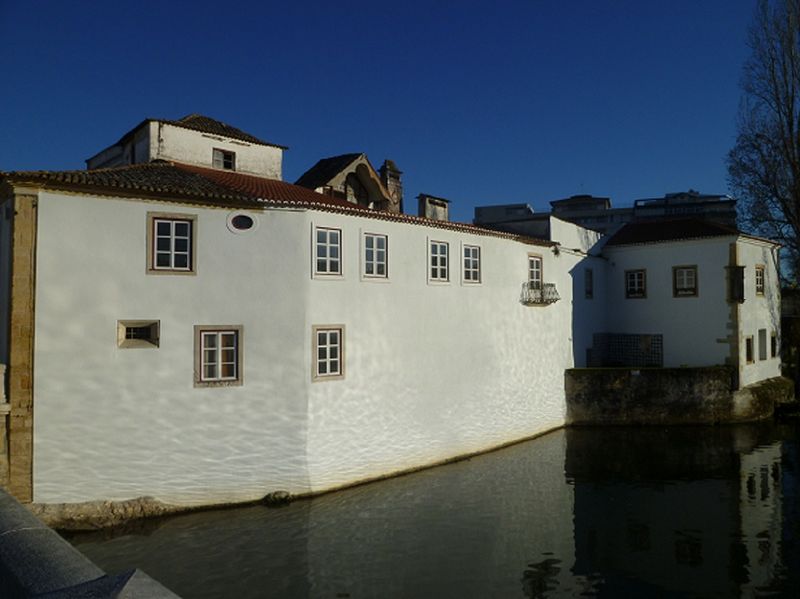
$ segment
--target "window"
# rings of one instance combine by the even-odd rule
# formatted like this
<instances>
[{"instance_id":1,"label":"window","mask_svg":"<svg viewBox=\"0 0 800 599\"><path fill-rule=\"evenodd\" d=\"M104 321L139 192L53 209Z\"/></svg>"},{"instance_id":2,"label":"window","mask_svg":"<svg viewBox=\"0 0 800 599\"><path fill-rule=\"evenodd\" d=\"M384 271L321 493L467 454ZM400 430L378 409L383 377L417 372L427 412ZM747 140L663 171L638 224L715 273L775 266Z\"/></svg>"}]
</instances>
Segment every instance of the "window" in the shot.
<instances>
[{"instance_id":1,"label":"window","mask_svg":"<svg viewBox=\"0 0 800 599\"><path fill-rule=\"evenodd\" d=\"M218 149L213 149L213 158L212 163L214 168L229 170L235 170L235 152Z\"/></svg>"},{"instance_id":2,"label":"window","mask_svg":"<svg viewBox=\"0 0 800 599\"><path fill-rule=\"evenodd\" d=\"M431 281L449 281L449 272L448 257L449 243L438 241L430 241L430 266L429 277Z\"/></svg>"},{"instance_id":3,"label":"window","mask_svg":"<svg viewBox=\"0 0 800 599\"><path fill-rule=\"evenodd\" d=\"M771 349L771 358L776 358L778 355L778 343L777 334L774 330L771 333L770 345Z\"/></svg>"},{"instance_id":4,"label":"window","mask_svg":"<svg viewBox=\"0 0 800 599\"><path fill-rule=\"evenodd\" d=\"M697 266L675 266L673 269L673 297L690 297L698 295L698 289Z\"/></svg>"},{"instance_id":5,"label":"window","mask_svg":"<svg viewBox=\"0 0 800 599\"><path fill-rule=\"evenodd\" d=\"M148 213L148 257L147 272L151 274L193 274L195 270L194 257L195 253L196 217L192 215Z\"/></svg>"},{"instance_id":6,"label":"window","mask_svg":"<svg viewBox=\"0 0 800 599\"><path fill-rule=\"evenodd\" d=\"M758 357L760 361L767 360L767 329L758 329Z\"/></svg>"},{"instance_id":7,"label":"window","mask_svg":"<svg viewBox=\"0 0 800 599\"><path fill-rule=\"evenodd\" d=\"M315 244L316 248L315 257L315 274L322 275L342 275L341 258L341 230L337 229L323 228L315 228Z\"/></svg>"},{"instance_id":8,"label":"window","mask_svg":"<svg viewBox=\"0 0 800 599\"><path fill-rule=\"evenodd\" d=\"M528 255L528 283L530 289L542 289L543 277L542 257L537 255Z\"/></svg>"},{"instance_id":9,"label":"window","mask_svg":"<svg viewBox=\"0 0 800 599\"><path fill-rule=\"evenodd\" d=\"M593 299L593 270L589 268L584 270L584 290L586 299Z\"/></svg>"},{"instance_id":10,"label":"window","mask_svg":"<svg viewBox=\"0 0 800 599\"><path fill-rule=\"evenodd\" d=\"M323 325L313 327L314 366L312 380L323 380L340 379L344 377L344 325Z\"/></svg>"},{"instance_id":11,"label":"window","mask_svg":"<svg viewBox=\"0 0 800 599\"><path fill-rule=\"evenodd\" d=\"M388 277L387 261L388 239L386 235L382 235L369 233L365 233L363 238L364 242L364 277L384 278Z\"/></svg>"},{"instance_id":12,"label":"window","mask_svg":"<svg viewBox=\"0 0 800 599\"><path fill-rule=\"evenodd\" d=\"M194 327L195 333L195 359L194 378L196 387L211 386L230 386L242 384L242 336L243 330L241 326L207 326L199 325Z\"/></svg>"},{"instance_id":13,"label":"window","mask_svg":"<svg viewBox=\"0 0 800 599\"><path fill-rule=\"evenodd\" d=\"M625 286L626 298L646 298L646 270L642 269L638 270L631 270L625 271Z\"/></svg>"},{"instance_id":14,"label":"window","mask_svg":"<svg viewBox=\"0 0 800 599\"><path fill-rule=\"evenodd\" d=\"M757 265L755 268L755 290L757 295L764 295L765 285L765 267L762 265Z\"/></svg>"},{"instance_id":15,"label":"window","mask_svg":"<svg viewBox=\"0 0 800 599\"><path fill-rule=\"evenodd\" d=\"M732 302L743 303L744 301L744 266L733 265L735 266L727 266L726 268L728 275L728 301Z\"/></svg>"},{"instance_id":16,"label":"window","mask_svg":"<svg viewBox=\"0 0 800 599\"><path fill-rule=\"evenodd\" d=\"M479 246L463 245L463 281L469 283L481 283L480 247Z\"/></svg>"},{"instance_id":17,"label":"window","mask_svg":"<svg viewBox=\"0 0 800 599\"><path fill-rule=\"evenodd\" d=\"M749 336L745 338L745 353L746 363L750 364L754 362L753 341L753 336Z\"/></svg>"},{"instance_id":18,"label":"window","mask_svg":"<svg viewBox=\"0 0 800 599\"><path fill-rule=\"evenodd\" d=\"M119 348L153 348L159 346L160 328L160 322L157 320L126 320L117 322L117 343Z\"/></svg>"},{"instance_id":19,"label":"window","mask_svg":"<svg viewBox=\"0 0 800 599\"><path fill-rule=\"evenodd\" d=\"M255 230L259 226L255 216L253 215L242 212L233 212L228 215L227 220L227 229L233 233L240 234Z\"/></svg>"}]
</instances>

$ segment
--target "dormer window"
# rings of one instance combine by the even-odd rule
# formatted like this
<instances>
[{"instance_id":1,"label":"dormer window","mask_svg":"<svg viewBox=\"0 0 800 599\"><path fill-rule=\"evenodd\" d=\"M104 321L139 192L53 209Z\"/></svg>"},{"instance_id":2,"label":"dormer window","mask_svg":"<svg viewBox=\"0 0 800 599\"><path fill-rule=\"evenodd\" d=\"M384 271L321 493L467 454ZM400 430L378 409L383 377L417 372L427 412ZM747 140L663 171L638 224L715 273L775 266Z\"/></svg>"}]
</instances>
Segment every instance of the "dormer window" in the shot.
<instances>
[{"instance_id":1,"label":"dormer window","mask_svg":"<svg viewBox=\"0 0 800 599\"><path fill-rule=\"evenodd\" d=\"M235 170L235 152L218 149L213 149L213 167L215 168L227 170Z\"/></svg>"}]
</instances>

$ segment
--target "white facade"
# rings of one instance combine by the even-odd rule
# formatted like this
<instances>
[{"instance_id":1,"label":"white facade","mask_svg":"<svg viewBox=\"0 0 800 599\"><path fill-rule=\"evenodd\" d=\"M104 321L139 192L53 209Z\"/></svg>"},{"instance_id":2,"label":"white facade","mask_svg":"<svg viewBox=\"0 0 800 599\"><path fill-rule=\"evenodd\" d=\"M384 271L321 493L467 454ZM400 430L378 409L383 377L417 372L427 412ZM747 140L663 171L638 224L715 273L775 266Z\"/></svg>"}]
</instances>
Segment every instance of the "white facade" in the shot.
<instances>
[{"instance_id":1,"label":"white facade","mask_svg":"<svg viewBox=\"0 0 800 599\"><path fill-rule=\"evenodd\" d=\"M145 163L155 160L175 161L210 168L222 168L214 162L214 150L233 155L232 171L281 180L283 148L279 146L255 143L214 133L200 131L157 120L147 120L116 143L87 160L87 168L93 169Z\"/></svg>"},{"instance_id":2,"label":"white facade","mask_svg":"<svg viewBox=\"0 0 800 599\"><path fill-rule=\"evenodd\" d=\"M723 236L604 247L602 254L607 258L605 271L606 331L614 333L663 336L663 367L694 367L730 364L739 368L739 385L745 386L767 378L780 376L779 332L780 306L776 244L742 235ZM733 264L744 268L744 302L729 302L729 269ZM639 297L627 297L626 272L645 271L645 293ZM695 280L695 292L682 295L676 292L676 269L693 269ZM756 267L764 269L763 291L756 292ZM747 338L752 338L751 356L748 360Z\"/></svg>"},{"instance_id":3,"label":"white facade","mask_svg":"<svg viewBox=\"0 0 800 599\"><path fill-rule=\"evenodd\" d=\"M564 425L563 370L572 366L570 269L582 258L541 245L423 225L315 211L271 209L251 214L258 226L242 234L228 228L230 209L43 192L39 192L35 350L34 501L48 503L151 496L169 503L192 504L257 499L272 491L315 492L434 463L528 437ZM242 326L243 382L240 386L196 387L193 382L194 328L197 324ZM196 274L147 274L147 213L195 217ZM321 325L344 325L344 378L313 381L314 353L312 329ZM520 284L526 280L529 253L542 257L545 282L554 282L563 300L546 307L525 307L519 302ZM315 226L341 230L343 275L315 276L312 252ZM160 321L159 347L118 348L117 325L120 320ZM370 279L362 275L364 232L388 237L388 279ZM447 282L429 281L429 244L433 240L450 244L450 268ZM464 245L480 247L480 283L463 281L460 256Z\"/></svg>"}]
</instances>

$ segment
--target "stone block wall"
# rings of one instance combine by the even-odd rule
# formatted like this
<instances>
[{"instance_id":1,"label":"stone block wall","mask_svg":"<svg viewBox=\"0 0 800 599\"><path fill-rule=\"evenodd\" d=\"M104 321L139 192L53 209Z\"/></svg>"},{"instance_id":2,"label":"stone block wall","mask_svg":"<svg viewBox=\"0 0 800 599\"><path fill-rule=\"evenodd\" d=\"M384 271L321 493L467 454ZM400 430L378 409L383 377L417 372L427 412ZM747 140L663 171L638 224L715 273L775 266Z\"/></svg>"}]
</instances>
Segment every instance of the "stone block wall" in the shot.
<instances>
[{"instance_id":1,"label":"stone block wall","mask_svg":"<svg viewBox=\"0 0 800 599\"><path fill-rule=\"evenodd\" d=\"M567 425L592 425L705 424L752 421L770 417L774 411L777 398L793 394L791 381L781 378L765 381L735 392L735 369L723 366L702 368L656 368L652 369L604 368L570 369L565 372L565 383L567 406Z\"/></svg>"}]
</instances>

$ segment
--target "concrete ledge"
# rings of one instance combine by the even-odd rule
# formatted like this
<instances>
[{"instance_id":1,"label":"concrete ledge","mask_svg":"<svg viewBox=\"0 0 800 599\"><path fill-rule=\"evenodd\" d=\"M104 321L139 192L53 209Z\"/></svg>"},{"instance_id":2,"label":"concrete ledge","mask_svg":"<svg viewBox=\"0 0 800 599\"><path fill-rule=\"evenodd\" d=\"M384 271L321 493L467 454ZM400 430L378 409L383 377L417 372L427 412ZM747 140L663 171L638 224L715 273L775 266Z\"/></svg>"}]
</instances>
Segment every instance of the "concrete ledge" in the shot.
<instances>
[{"instance_id":1,"label":"concrete ledge","mask_svg":"<svg viewBox=\"0 0 800 599\"><path fill-rule=\"evenodd\" d=\"M135 570L115 576L109 576L65 540L39 520L7 493L0 489L0 597L11 599L35 597L58 599L89 597L145 597L169 599L178 597L140 571Z\"/></svg>"}]
</instances>

